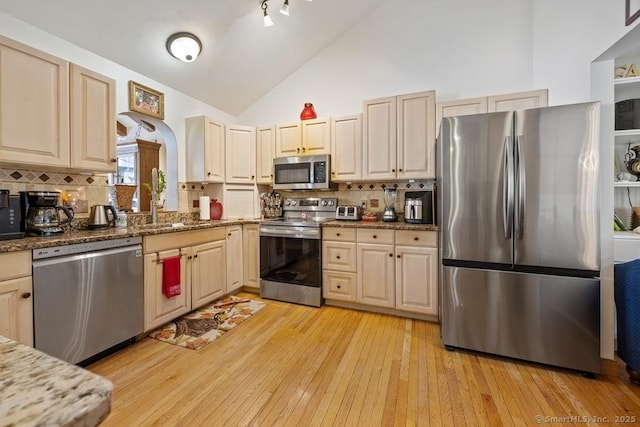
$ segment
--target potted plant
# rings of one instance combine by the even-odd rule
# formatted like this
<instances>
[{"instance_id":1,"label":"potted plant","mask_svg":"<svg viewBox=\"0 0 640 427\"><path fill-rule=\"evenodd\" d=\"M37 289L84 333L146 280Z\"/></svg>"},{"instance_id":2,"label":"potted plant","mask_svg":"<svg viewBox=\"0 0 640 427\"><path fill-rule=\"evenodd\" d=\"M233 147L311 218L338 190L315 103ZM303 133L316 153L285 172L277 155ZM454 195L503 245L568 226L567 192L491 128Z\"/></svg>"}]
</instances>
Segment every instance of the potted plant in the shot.
<instances>
[{"instance_id":1,"label":"potted plant","mask_svg":"<svg viewBox=\"0 0 640 427\"><path fill-rule=\"evenodd\" d=\"M155 196L156 202L156 208L163 208L164 204L164 200L162 196L167 187L165 174L162 170L158 169L158 174L157 187ZM150 193L153 199L153 191L151 183L143 183L143 185Z\"/></svg>"}]
</instances>

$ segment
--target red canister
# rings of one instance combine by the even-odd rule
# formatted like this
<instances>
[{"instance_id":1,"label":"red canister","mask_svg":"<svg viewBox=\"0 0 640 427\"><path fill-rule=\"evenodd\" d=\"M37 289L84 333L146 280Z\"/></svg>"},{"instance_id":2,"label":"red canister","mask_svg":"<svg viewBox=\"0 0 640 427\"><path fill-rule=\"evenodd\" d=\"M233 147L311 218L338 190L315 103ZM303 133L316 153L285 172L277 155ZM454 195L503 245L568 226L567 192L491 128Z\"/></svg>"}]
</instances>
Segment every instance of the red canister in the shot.
<instances>
[{"instance_id":1,"label":"red canister","mask_svg":"<svg viewBox=\"0 0 640 427\"><path fill-rule=\"evenodd\" d=\"M220 220L222 216L223 212L223 208L222 204L217 201L217 199L212 199L210 202L210 219L213 220Z\"/></svg>"}]
</instances>

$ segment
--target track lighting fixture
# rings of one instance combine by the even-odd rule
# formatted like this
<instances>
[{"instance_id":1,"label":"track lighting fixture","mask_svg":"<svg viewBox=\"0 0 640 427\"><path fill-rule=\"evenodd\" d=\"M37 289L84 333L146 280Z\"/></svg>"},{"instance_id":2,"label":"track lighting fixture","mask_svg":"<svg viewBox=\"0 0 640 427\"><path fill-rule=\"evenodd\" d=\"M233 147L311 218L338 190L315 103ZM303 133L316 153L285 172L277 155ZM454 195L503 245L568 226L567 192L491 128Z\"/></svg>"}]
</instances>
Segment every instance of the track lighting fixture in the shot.
<instances>
[{"instance_id":1,"label":"track lighting fixture","mask_svg":"<svg viewBox=\"0 0 640 427\"><path fill-rule=\"evenodd\" d=\"M267 9L268 7L267 0L263 0L261 6L263 13L264 26L267 27L273 26L274 24L271 18L268 14Z\"/></svg>"},{"instance_id":2,"label":"track lighting fixture","mask_svg":"<svg viewBox=\"0 0 640 427\"><path fill-rule=\"evenodd\" d=\"M267 27L274 25L274 23L267 11L268 7L268 0L261 0L261 8L263 12L264 26ZM283 3L280 12L284 15L289 16L289 0L283 0ZM308 2L313 1L311 0L307 0Z\"/></svg>"},{"instance_id":3,"label":"track lighting fixture","mask_svg":"<svg viewBox=\"0 0 640 427\"><path fill-rule=\"evenodd\" d=\"M284 2L282 7L280 10L281 13L287 16L289 16L289 0L284 0Z\"/></svg>"}]
</instances>

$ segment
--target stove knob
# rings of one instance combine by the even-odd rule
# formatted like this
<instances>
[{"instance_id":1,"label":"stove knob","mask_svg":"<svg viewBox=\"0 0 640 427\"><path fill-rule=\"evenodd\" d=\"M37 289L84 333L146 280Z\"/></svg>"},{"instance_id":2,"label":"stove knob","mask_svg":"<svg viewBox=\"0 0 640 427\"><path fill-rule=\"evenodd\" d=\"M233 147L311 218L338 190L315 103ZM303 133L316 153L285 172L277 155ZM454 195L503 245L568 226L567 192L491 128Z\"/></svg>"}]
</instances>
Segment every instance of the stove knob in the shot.
<instances>
[{"instance_id":1,"label":"stove knob","mask_svg":"<svg viewBox=\"0 0 640 427\"><path fill-rule=\"evenodd\" d=\"M322 206L327 206L328 202L325 200L322 201Z\"/></svg>"},{"instance_id":2,"label":"stove knob","mask_svg":"<svg viewBox=\"0 0 640 427\"><path fill-rule=\"evenodd\" d=\"M329 206L334 206L334 201L332 200L329 201Z\"/></svg>"},{"instance_id":3,"label":"stove knob","mask_svg":"<svg viewBox=\"0 0 640 427\"><path fill-rule=\"evenodd\" d=\"M292 200L291 202L291 206L296 206L297 202L296 200Z\"/></svg>"},{"instance_id":4,"label":"stove knob","mask_svg":"<svg viewBox=\"0 0 640 427\"><path fill-rule=\"evenodd\" d=\"M291 202L290 200L286 200L285 205L286 206L290 206Z\"/></svg>"}]
</instances>

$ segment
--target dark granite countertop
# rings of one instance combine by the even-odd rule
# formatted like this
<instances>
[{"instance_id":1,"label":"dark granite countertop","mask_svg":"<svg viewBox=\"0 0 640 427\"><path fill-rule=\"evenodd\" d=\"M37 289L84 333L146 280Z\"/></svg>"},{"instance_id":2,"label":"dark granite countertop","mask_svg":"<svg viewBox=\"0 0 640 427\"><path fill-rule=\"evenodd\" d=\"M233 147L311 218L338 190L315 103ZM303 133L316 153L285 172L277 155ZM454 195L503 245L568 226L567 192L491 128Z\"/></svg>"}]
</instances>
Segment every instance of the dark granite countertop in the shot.
<instances>
[{"instance_id":1,"label":"dark granite countertop","mask_svg":"<svg viewBox=\"0 0 640 427\"><path fill-rule=\"evenodd\" d=\"M110 228L102 230L74 230L52 236L42 237L28 237L20 239L4 240L0 242L0 253L35 249L49 247L82 243L127 237L144 236L203 229L242 224L257 224L261 220L218 220L216 221L203 221L187 223L181 226L174 226L170 223L148 224L140 226L132 226L125 228Z\"/></svg>"},{"instance_id":2,"label":"dark granite countertop","mask_svg":"<svg viewBox=\"0 0 640 427\"><path fill-rule=\"evenodd\" d=\"M388 222L378 221L374 222L362 221L355 221L335 220L323 223L324 227L360 228L379 229L403 230L422 231L438 231L438 226L431 224L410 224L402 221L394 222Z\"/></svg>"}]
</instances>

